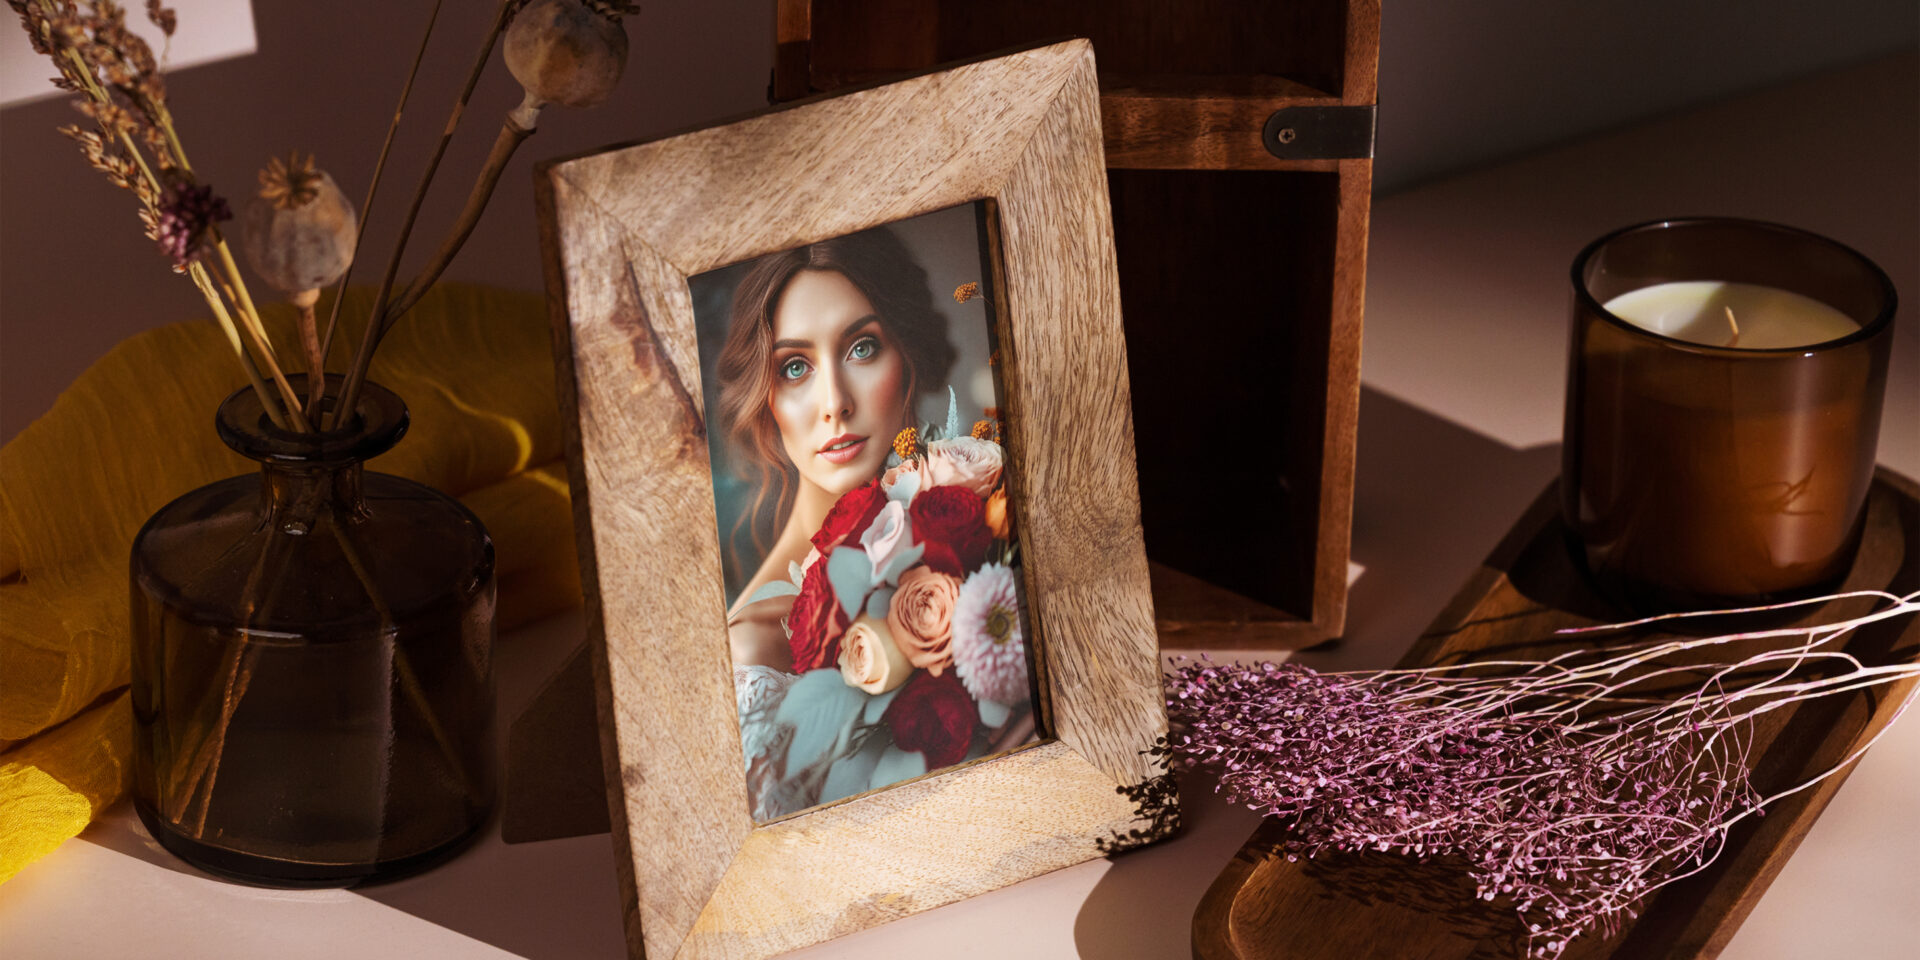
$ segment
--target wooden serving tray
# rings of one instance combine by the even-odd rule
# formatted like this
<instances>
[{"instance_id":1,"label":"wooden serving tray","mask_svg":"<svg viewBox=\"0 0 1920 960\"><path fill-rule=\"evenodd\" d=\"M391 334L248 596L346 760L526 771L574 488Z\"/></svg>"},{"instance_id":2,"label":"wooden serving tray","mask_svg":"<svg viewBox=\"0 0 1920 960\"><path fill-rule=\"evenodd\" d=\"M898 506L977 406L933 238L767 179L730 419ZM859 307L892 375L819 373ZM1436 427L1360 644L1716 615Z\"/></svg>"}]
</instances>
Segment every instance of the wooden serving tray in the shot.
<instances>
[{"instance_id":1,"label":"wooden serving tray","mask_svg":"<svg viewBox=\"0 0 1920 960\"><path fill-rule=\"evenodd\" d=\"M1202 960L1406 958L1458 960L1525 956L1526 934L1509 903L1477 901L1463 865L1385 855L1336 855L1290 863L1273 851L1284 831L1271 819L1256 831L1210 887L1196 911L1192 932L1194 956ZM1550 486L1402 660L1402 668L1468 660L1486 653L1514 659L1551 656L1575 645L1548 640L1556 629L1629 619L1609 610L1587 585L1571 559L1558 515L1556 490ZM1709 870L1660 890L1618 935L1575 940L1564 957L1645 960L1716 957L1845 779L1844 770L1817 786L1772 804L1764 818L1749 818L1732 831L1726 848ZM1869 691L1811 701L1771 713L1755 728L1753 783L1763 795L1797 784L1835 765L1888 723L1913 681ZM1863 545L1842 590L1883 589L1902 595L1920 587L1920 485L1882 468L1870 493ZM1844 648L1868 664L1913 659L1920 651L1920 618L1904 617L1876 623L1849 636ZM1866 612L1871 600L1833 602L1809 616L1832 621ZM1715 660L1745 656L1739 646L1717 650ZM1606 642L1590 635L1577 646Z\"/></svg>"}]
</instances>

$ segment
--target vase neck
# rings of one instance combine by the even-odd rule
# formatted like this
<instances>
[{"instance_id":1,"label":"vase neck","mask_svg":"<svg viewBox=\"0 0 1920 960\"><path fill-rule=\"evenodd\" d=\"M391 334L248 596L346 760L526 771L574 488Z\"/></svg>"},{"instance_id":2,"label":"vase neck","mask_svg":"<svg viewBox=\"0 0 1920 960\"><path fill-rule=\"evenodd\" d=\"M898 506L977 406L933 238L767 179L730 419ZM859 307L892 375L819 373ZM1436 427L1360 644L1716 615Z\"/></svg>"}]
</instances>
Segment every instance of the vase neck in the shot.
<instances>
[{"instance_id":1,"label":"vase neck","mask_svg":"<svg viewBox=\"0 0 1920 960\"><path fill-rule=\"evenodd\" d=\"M390 449L405 434L410 420L404 403L389 391L372 382L366 382L352 416L336 429L319 432L295 432L275 427L256 392L244 388L229 396L216 413L216 427L223 441L239 453L262 463L262 509L273 528L292 535L303 535L324 519L341 525L363 519L369 514L362 488L365 461ZM325 385L323 407L329 408L342 383L340 376L329 374ZM305 396L305 377L290 377L297 396Z\"/></svg>"},{"instance_id":2,"label":"vase neck","mask_svg":"<svg viewBox=\"0 0 1920 960\"><path fill-rule=\"evenodd\" d=\"M366 517L369 511L362 490L364 469L362 460L320 462L307 464L268 461L262 465L262 508L272 526L283 533L302 535L310 531L324 518L338 524L350 524Z\"/></svg>"}]
</instances>

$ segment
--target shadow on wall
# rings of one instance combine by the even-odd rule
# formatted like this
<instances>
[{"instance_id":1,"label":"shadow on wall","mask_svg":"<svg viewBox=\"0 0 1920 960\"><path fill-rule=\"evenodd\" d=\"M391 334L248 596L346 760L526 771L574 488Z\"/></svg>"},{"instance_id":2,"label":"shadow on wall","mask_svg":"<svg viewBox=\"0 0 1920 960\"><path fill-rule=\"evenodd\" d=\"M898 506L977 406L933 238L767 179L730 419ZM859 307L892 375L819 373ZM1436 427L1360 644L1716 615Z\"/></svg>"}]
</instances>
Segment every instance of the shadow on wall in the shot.
<instances>
[{"instance_id":1,"label":"shadow on wall","mask_svg":"<svg viewBox=\"0 0 1920 960\"><path fill-rule=\"evenodd\" d=\"M1535 0L1456 0L1446 3L1387 3L1382 15L1376 193L1388 193L1474 165L1800 76L1913 48L1920 33L1920 5L1910 0L1847 0L1826 4L1757 0L1740 3L1674 3L1669 0L1617 0L1601 4L1540 3Z\"/></svg>"}]
</instances>

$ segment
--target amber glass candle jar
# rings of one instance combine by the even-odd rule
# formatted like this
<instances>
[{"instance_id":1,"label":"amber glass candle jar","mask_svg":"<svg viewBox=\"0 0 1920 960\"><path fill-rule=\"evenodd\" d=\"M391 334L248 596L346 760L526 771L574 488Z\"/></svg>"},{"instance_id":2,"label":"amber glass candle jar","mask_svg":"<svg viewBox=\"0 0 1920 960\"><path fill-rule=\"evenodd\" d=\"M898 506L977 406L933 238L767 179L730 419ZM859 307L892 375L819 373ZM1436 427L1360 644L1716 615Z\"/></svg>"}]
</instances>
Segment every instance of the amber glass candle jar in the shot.
<instances>
[{"instance_id":1,"label":"amber glass candle jar","mask_svg":"<svg viewBox=\"0 0 1920 960\"><path fill-rule=\"evenodd\" d=\"M1843 577L1857 544L1875 457L1897 296L1886 274L1862 255L1832 240L1781 225L1730 219L1685 219L1639 224L1602 237L1580 253L1572 265L1573 307L1561 492L1563 513L1580 555L1604 593L1638 611L1705 609L1807 596Z\"/></svg>"}]
</instances>

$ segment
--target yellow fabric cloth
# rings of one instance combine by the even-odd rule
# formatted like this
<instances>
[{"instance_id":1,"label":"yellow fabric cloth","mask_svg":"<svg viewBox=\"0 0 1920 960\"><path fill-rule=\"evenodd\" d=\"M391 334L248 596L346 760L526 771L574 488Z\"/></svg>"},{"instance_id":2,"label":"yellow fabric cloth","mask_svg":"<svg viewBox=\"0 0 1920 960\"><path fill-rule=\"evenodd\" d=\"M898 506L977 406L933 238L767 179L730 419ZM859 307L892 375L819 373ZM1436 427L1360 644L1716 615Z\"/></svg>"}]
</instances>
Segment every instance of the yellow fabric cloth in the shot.
<instances>
[{"instance_id":1,"label":"yellow fabric cloth","mask_svg":"<svg viewBox=\"0 0 1920 960\"><path fill-rule=\"evenodd\" d=\"M221 330L206 320L164 326L125 340L83 373L47 413L0 449L0 883L71 836L127 791L130 759L128 561L132 539L147 517L174 498L215 480L258 469L222 444L212 426L219 401L246 382ZM441 284L392 330L377 352L369 377L397 392L408 404L412 423L405 439L368 468L413 479L459 498L484 521L495 542L499 595L496 621L502 629L578 604L580 596L545 306L540 295ZM345 370L372 292L348 292L330 369ZM264 312L285 370L298 370L292 308L277 304ZM330 298L318 310L324 324Z\"/></svg>"}]
</instances>

